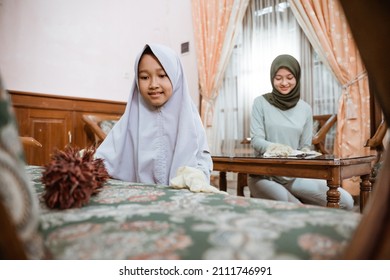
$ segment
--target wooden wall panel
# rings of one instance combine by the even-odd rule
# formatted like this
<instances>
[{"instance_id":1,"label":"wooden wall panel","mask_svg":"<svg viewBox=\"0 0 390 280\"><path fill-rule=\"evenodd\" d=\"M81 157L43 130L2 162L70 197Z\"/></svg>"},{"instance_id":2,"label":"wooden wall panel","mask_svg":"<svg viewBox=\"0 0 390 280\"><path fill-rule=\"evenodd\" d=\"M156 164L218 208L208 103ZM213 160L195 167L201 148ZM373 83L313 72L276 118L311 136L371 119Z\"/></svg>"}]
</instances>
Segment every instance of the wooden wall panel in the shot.
<instances>
[{"instance_id":1,"label":"wooden wall panel","mask_svg":"<svg viewBox=\"0 0 390 280\"><path fill-rule=\"evenodd\" d=\"M27 155L26 158L30 164L40 165L42 163L50 162L50 154L56 149L63 149L68 144L73 144L72 142L72 113L69 111L44 110L36 109L29 110L28 125L25 129L30 136L33 137L44 146L40 149L33 149L33 153Z\"/></svg>"},{"instance_id":2,"label":"wooden wall panel","mask_svg":"<svg viewBox=\"0 0 390 280\"><path fill-rule=\"evenodd\" d=\"M42 144L43 148L35 147L30 147L26 148L25 153L26 160L28 164L39 165L44 165L50 161L50 156L56 148L63 149L66 145L70 144L75 147L83 148L90 145L84 129L85 125L81 118L82 114L87 113L123 114L126 104L125 102L121 102L81 98L66 97L54 95L15 91L9 90L14 108L19 128L19 135L33 137Z\"/></svg>"}]
</instances>

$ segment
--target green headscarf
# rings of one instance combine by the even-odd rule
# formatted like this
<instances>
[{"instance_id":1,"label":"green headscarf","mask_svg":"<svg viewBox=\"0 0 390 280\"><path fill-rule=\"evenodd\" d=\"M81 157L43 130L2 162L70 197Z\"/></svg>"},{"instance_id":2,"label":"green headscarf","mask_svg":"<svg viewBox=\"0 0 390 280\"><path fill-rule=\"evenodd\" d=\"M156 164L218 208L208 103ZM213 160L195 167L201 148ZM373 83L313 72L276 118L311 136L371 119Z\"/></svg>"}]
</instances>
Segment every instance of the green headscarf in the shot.
<instances>
[{"instance_id":1,"label":"green headscarf","mask_svg":"<svg viewBox=\"0 0 390 280\"><path fill-rule=\"evenodd\" d=\"M264 97L269 103L282 110L286 110L291 108L295 106L298 102L300 98L300 75L301 71L299 63L293 56L285 54L276 57L272 63L271 66L270 72L272 88L273 88L272 92L263 95ZM273 80L277 72L281 68L285 68L289 69L296 79L296 85L292 91L288 94L282 94L275 88L273 84Z\"/></svg>"}]
</instances>

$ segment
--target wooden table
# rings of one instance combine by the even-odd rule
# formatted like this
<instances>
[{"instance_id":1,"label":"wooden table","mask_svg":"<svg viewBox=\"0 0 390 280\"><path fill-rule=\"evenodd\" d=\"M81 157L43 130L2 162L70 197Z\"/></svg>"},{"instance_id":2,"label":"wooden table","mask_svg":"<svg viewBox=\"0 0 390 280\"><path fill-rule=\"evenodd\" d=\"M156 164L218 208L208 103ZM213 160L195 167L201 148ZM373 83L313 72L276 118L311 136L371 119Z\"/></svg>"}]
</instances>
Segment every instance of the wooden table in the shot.
<instances>
[{"instance_id":1,"label":"wooden table","mask_svg":"<svg viewBox=\"0 0 390 280\"><path fill-rule=\"evenodd\" d=\"M367 156L348 158L335 158L334 156L324 155L312 158L269 158L257 157L252 154L237 154L233 156L218 155L212 156L215 171L220 171L220 189L226 191L226 172L235 172L239 174L238 184L242 183L242 175L250 174L267 175L296 177L322 179L327 180L327 184L329 188L327 192L327 207L339 208L340 194L337 188L341 187L343 180L355 176L361 176L360 191L360 210L362 210L367 201L372 190L372 186L369 180L372 164L376 156ZM237 195L243 195L242 192Z\"/></svg>"}]
</instances>

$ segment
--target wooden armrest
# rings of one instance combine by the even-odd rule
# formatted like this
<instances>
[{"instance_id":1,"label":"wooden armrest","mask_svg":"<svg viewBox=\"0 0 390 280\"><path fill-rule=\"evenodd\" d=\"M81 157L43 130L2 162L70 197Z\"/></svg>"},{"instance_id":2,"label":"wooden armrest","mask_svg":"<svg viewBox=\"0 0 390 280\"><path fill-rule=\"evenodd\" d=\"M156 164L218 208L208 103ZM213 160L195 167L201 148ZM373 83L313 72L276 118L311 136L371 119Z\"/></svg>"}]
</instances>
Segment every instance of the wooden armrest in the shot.
<instances>
[{"instance_id":1,"label":"wooden armrest","mask_svg":"<svg viewBox=\"0 0 390 280\"><path fill-rule=\"evenodd\" d=\"M383 140L387 130L387 125L384 119L378 127L374 135L369 139L367 141L365 145L365 147L375 148L381 145L382 145Z\"/></svg>"},{"instance_id":2,"label":"wooden armrest","mask_svg":"<svg viewBox=\"0 0 390 280\"><path fill-rule=\"evenodd\" d=\"M83 115L82 118L90 127L92 129L93 133L95 133L101 141L105 139L106 135L99 126L97 122L88 115Z\"/></svg>"},{"instance_id":3,"label":"wooden armrest","mask_svg":"<svg viewBox=\"0 0 390 280\"><path fill-rule=\"evenodd\" d=\"M42 147L42 144L32 137L20 137L21 141L23 145L38 147Z\"/></svg>"},{"instance_id":4,"label":"wooden armrest","mask_svg":"<svg viewBox=\"0 0 390 280\"><path fill-rule=\"evenodd\" d=\"M318 131L313 137L312 142L313 145L319 144L319 143L324 141L326 137L326 135L334 124L336 123L337 119L337 115L335 114L333 115L331 115L328 119L321 127Z\"/></svg>"},{"instance_id":5,"label":"wooden armrest","mask_svg":"<svg viewBox=\"0 0 390 280\"><path fill-rule=\"evenodd\" d=\"M106 138L106 134L103 130L99 125L100 122L105 121L117 121L119 120L121 116L120 115L102 114L82 114L82 119L85 123L90 131L93 133L94 137L95 145L98 145L97 146Z\"/></svg>"}]
</instances>

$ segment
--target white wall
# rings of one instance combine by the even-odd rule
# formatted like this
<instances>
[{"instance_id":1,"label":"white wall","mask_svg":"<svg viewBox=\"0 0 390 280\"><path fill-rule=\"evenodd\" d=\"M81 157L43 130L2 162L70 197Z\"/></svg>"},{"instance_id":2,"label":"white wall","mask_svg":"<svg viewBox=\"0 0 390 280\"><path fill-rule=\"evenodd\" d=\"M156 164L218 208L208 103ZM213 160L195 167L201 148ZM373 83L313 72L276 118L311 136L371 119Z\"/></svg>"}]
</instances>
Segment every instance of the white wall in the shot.
<instances>
[{"instance_id":1,"label":"white wall","mask_svg":"<svg viewBox=\"0 0 390 280\"><path fill-rule=\"evenodd\" d=\"M123 101L127 100L134 74L134 61L136 56L146 43L152 42L165 44L180 53L180 44L186 41L190 41L190 52L181 57L193 99L198 104L198 81L191 10L191 0L0 0L0 70L7 89L60 95Z\"/></svg>"}]
</instances>

